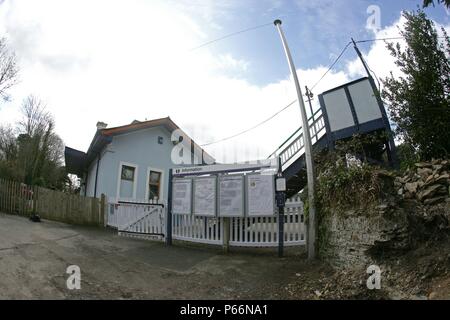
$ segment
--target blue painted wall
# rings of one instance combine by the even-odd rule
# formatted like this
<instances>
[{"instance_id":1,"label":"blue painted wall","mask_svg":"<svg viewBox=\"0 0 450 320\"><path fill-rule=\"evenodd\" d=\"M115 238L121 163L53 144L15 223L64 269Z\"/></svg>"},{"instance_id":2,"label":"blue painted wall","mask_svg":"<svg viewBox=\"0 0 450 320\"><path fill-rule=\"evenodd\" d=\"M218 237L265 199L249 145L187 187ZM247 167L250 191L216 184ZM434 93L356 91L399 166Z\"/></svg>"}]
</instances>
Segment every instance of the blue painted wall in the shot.
<instances>
[{"instance_id":1,"label":"blue painted wall","mask_svg":"<svg viewBox=\"0 0 450 320\"><path fill-rule=\"evenodd\" d=\"M171 140L171 133L163 126L154 128L145 129L113 137L112 142L103 150L99 167L97 186L97 198L103 193L108 197L109 201L114 201L118 195L118 182L120 178L120 170L121 162L126 165L130 164L137 167L135 172L136 186L135 197L121 200L128 200L145 201L148 181L148 172L149 168L157 169L163 172L162 181L162 196L167 203L167 191L169 169L179 166L172 163L171 156L172 150L174 146ZM94 196L94 191L96 168L96 159L89 168L87 180L87 196ZM163 143L159 145L157 137L163 137Z\"/></svg>"}]
</instances>

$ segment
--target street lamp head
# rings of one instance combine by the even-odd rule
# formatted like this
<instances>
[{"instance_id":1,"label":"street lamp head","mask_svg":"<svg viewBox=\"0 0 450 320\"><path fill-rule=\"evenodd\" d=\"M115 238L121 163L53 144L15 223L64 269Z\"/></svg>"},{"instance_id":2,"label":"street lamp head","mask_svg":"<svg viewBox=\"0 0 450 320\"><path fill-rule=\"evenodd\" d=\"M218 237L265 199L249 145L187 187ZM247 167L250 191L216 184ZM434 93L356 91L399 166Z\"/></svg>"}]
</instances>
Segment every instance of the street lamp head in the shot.
<instances>
[{"instance_id":1,"label":"street lamp head","mask_svg":"<svg viewBox=\"0 0 450 320\"><path fill-rule=\"evenodd\" d=\"M283 24L282 23L282 21L278 19L277 18L274 22L275 26Z\"/></svg>"}]
</instances>

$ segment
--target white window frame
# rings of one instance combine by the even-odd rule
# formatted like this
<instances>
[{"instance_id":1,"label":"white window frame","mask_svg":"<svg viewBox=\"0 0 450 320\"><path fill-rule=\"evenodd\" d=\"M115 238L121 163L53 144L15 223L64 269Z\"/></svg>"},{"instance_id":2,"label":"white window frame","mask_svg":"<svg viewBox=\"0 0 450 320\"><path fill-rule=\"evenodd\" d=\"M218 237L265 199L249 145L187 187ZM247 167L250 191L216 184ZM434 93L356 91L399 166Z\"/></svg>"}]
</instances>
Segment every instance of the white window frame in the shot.
<instances>
[{"instance_id":1,"label":"white window frame","mask_svg":"<svg viewBox=\"0 0 450 320\"><path fill-rule=\"evenodd\" d=\"M161 173L160 182L160 196L158 200L159 202L163 202L164 200L164 170L158 168L148 167L147 169L146 188L145 197L145 201L150 201L149 198L149 184L150 172L153 171Z\"/></svg>"},{"instance_id":2,"label":"white window frame","mask_svg":"<svg viewBox=\"0 0 450 320\"><path fill-rule=\"evenodd\" d=\"M119 166L117 178L117 187L116 196L117 202L120 200L136 200L137 189L138 177L138 165L136 164L120 161ZM120 192L121 178L122 168L123 166L127 166L135 168L134 174L133 189L133 196L132 198L122 199L120 197Z\"/></svg>"}]
</instances>

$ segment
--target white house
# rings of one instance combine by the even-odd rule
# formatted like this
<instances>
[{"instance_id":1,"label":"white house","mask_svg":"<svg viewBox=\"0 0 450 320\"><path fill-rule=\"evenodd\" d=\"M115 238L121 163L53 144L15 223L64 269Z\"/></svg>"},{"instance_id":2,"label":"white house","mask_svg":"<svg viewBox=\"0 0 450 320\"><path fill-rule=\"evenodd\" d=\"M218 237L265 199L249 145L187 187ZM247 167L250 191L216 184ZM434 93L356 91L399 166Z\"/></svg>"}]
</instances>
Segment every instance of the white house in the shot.
<instances>
[{"instance_id":1,"label":"white house","mask_svg":"<svg viewBox=\"0 0 450 320\"><path fill-rule=\"evenodd\" d=\"M167 117L143 122L135 121L128 125L110 128L100 121L97 125L97 130L87 152L84 152L67 147L65 149L65 160L68 173L76 174L81 180L81 193L86 196L95 197L105 194L110 201L140 201L156 200L167 202L168 169L185 165L214 163L214 159L184 133L171 119Z\"/></svg>"}]
</instances>

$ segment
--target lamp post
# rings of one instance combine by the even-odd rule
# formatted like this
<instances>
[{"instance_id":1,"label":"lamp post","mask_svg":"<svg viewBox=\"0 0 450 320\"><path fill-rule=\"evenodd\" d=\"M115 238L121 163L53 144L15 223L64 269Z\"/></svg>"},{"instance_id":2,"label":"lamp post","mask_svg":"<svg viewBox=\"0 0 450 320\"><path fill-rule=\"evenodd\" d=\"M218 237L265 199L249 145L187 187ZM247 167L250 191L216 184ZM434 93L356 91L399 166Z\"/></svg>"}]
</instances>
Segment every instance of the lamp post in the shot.
<instances>
[{"instance_id":1,"label":"lamp post","mask_svg":"<svg viewBox=\"0 0 450 320\"><path fill-rule=\"evenodd\" d=\"M309 212L307 236L308 259L311 260L315 259L316 253L315 243L316 238L315 217L314 188L315 183L312 154L312 146L306 110L301 89L296 70L285 36L281 27L282 21L280 20L275 20L274 23L279 33L288 62L291 73L293 77L297 93L301 115L303 131L307 177L308 192Z\"/></svg>"}]
</instances>

